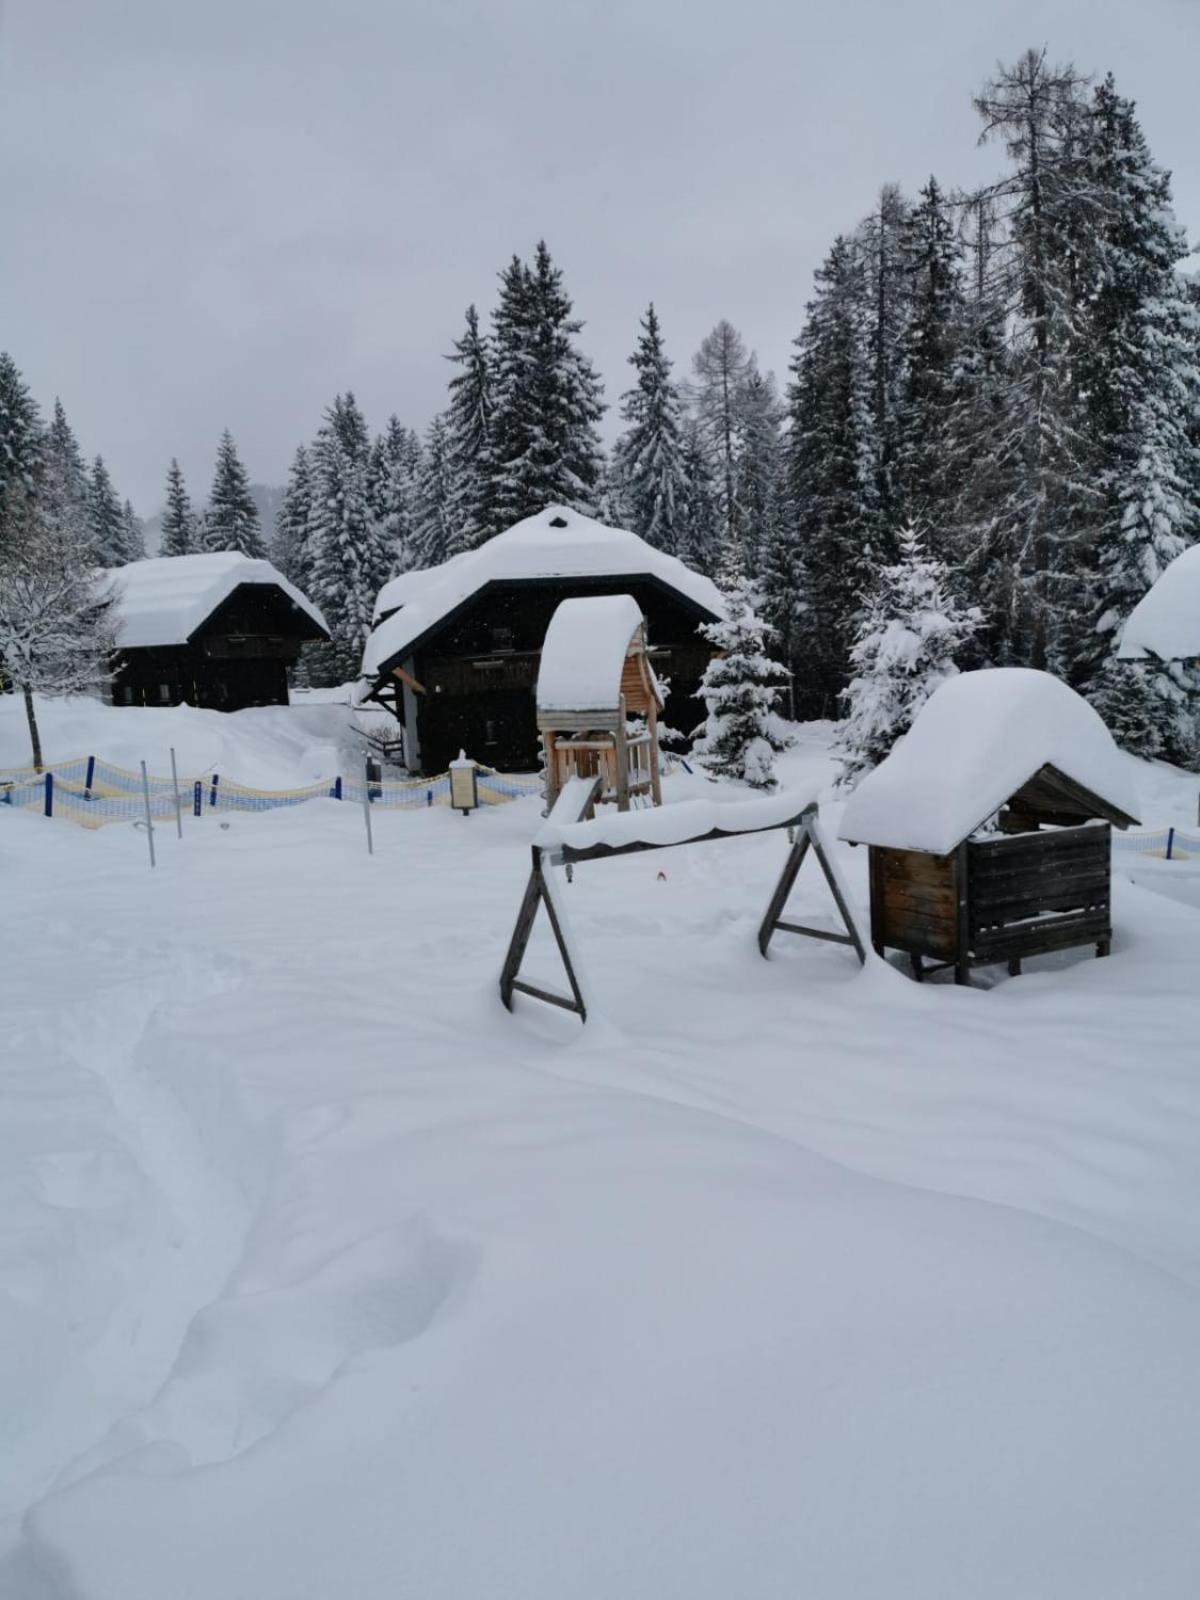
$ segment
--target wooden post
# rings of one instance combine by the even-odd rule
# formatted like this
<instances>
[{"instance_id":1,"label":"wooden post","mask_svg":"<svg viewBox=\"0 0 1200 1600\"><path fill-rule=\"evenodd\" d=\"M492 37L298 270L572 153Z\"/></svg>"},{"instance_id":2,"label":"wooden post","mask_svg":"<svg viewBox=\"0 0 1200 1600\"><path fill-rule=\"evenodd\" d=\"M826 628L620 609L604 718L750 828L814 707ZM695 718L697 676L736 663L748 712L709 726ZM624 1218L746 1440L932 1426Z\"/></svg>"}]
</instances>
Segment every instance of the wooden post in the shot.
<instances>
[{"instance_id":1,"label":"wooden post","mask_svg":"<svg viewBox=\"0 0 1200 1600\"><path fill-rule=\"evenodd\" d=\"M661 807L662 803L661 781L657 724L657 702L652 690L650 694L647 725L650 732L649 756L651 767L651 786L652 802L655 807Z\"/></svg>"},{"instance_id":2,"label":"wooden post","mask_svg":"<svg viewBox=\"0 0 1200 1600\"><path fill-rule=\"evenodd\" d=\"M615 738L616 780L617 803L619 812L627 812L630 806L629 792L628 749L626 741L626 703L624 693L619 696L617 724Z\"/></svg>"},{"instance_id":3,"label":"wooden post","mask_svg":"<svg viewBox=\"0 0 1200 1600\"><path fill-rule=\"evenodd\" d=\"M968 881L970 857L969 852L969 840L964 839L956 849L956 941L955 984L968 985L970 981L970 961L969 892Z\"/></svg>"},{"instance_id":4,"label":"wooden post","mask_svg":"<svg viewBox=\"0 0 1200 1600\"><path fill-rule=\"evenodd\" d=\"M796 837L759 929L758 938L760 953L766 958L773 933L778 930L851 946L855 949L861 964L865 964L865 952L854 920L842 895L834 872L820 840L815 809L804 815L798 827ZM831 892L845 931L840 933L784 921L782 913L810 847L816 857Z\"/></svg>"},{"instance_id":5,"label":"wooden post","mask_svg":"<svg viewBox=\"0 0 1200 1600\"><path fill-rule=\"evenodd\" d=\"M546 772L546 801L547 811L552 810L557 799L559 790L559 782L558 763L556 751L556 734L546 729L543 733L543 755Z\"/></svg>"}]
</instances>

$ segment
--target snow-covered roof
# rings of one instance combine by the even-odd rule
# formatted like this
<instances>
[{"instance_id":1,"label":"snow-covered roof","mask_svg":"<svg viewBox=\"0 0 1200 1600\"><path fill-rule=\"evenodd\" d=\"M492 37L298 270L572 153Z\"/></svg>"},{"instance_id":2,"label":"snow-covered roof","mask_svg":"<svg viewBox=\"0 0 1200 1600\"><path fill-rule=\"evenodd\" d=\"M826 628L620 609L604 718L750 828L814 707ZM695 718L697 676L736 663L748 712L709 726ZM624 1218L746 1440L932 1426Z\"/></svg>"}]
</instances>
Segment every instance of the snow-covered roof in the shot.
<instances>
[{"instance_id":1,"label":"snow-covered roof","mask_svg":"<svg viewBox=\"0 0 1200 1600\"><path fill-rule=\"evenodd\" d=\"M626 655L633 636L644 621L640 607L630 595L569 598L559 604L549 624L541 654L536 695L538 710L612 711L618 704Z\"/></svg>"},{"instance_id":2,"label":"snow-covered roof","mask_svg":"<svg viewBox=\"0 0 1200 1600\"><path fill-rule=\"evenodd\" d=\"M883 762L862 779L849 798L842 817L841 838L855 842L945 855L1004 805L1016 791L1048 764L1115 810L1136 821L1137 797L1126 764L1099 714L1071 688L1049 674L1025 668L997 668L964 673L941 684L920 711L912 727Z\"/></svg>"},{"instance_id":3,"label":"snow-covered roof","mask_svg":"<svg viewBox=\"0 0 1200 1600\"><path fill-rule=\"evenodd\" d=\"M284 578L270 562L226 551L144 559L109 571L118 624L118 644L126 649L184 644L224 601L243 585L274 585L326 634L329 630L320 611L301 591Z\"/></svg>"},{"instance_id":4,"label":"snow-covered roof","mask_svg":"<svg viewBox=\"0 0 1200 1600\"><path fill-rule=\"evenodd\" d=\"M627 530L613 528L562 506L552 506L522 521L475 549L425 571L405 573L385 586L377 599L375 615L395 611L376 626L364 650L362 675L372 677L479 590L491 582L553 578L649 577L658 579L713 618L723 616L724 606L713 582Z\"/></svg>"},{"instance_id":5,"label":"snow-covered roof","mask_svg":"<svg viewBox=\"0 0 1200 1600\"><path fill-rule=\"evenodd\" d=\"M1200 656L1200 545L1194 545L1184 551L1171 562L1133 610L1124 628L1118 653L1122 659L1137 659L1152 655L1163 661L1186 659Z\"/></svg>"}]
</instances>

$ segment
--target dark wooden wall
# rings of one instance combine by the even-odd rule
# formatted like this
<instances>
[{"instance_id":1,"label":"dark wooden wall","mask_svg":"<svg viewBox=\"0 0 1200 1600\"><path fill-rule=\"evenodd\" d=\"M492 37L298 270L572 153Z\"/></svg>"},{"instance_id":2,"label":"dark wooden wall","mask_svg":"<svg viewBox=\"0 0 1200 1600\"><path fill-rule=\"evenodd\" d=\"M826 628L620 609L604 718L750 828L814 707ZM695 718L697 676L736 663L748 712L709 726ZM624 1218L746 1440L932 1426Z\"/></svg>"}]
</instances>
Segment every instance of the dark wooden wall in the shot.
<instances>
[{"instance_id":1,"label":"dark wooden wall","mask_svg":"<svg viewBox=\"0 0 1200 1600\"><path fill-rule=\"evenodd\" d=\"M662 721L688 734L704 716L703 704L694 697L712 650L697 632L697 616L653 583L620 577L585 581L567 580L496 585L480 594L415 655L413 673L426 692L416 698L422 770L428 774L443 771L461 748L477 759L504 770L532 770L539 764L539 749L535 718L535 691L541 647L551 618L561 599L587 594L630 593L646 614L652 661L657 674L670 680L670 692Z\"/></svg>"}]
</instances>

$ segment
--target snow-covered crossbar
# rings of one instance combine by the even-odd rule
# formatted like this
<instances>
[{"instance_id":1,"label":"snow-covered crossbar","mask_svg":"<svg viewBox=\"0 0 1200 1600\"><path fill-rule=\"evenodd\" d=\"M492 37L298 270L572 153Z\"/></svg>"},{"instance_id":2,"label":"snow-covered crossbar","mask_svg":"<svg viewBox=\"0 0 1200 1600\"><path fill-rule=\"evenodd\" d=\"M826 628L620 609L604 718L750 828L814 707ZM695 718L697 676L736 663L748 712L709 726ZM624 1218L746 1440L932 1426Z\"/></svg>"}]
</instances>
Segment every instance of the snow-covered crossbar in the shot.
<instances>
[{"instance_id":1,"label":"snow-covered crossbar","mask_svg":"<svg viewBox=\"0 0 1200 1600\"><path fill-rule=\"evenodd\" d=\"M769 797L733 801L693 800L652 810L587 817L597 798L601 782L574 776L565 787L532 844L532 866L500 977L501 1000L511 1012L515 992L573 1011L586 1023L588 1007L580 966L555 870L619 855L743 836L785 828L791 831L792 846L758 931L759 952L766 958L772 935L778 930L852 947L863 964L866 951L849 907L849 901L822 835L815 792L788 790ZM815 855L829 888L843 930L821 929L784 920L782 912L809 850ZM540 904L545 907L570 987L570 996L521 979L520 969Z\"/></svg>"}]
</instances>

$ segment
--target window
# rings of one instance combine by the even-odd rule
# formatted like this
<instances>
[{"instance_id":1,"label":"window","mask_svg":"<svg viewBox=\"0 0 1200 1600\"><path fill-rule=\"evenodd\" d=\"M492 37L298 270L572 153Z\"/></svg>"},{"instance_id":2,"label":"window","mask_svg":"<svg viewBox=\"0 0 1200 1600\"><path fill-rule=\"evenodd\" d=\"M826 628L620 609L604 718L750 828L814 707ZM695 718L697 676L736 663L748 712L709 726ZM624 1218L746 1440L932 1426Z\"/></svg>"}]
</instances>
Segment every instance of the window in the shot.
<instances>
[{"instance_id":1,"label":"window","mask_svg":"<svg viewBox=\"0 0 1200 1600\"><path fill-rule=\"evenodd\" d=\"M159 688L159 695L160 703L168 706L171 702L171 686L167 683L160 683Z\"/></svg>"},{"instance_id":2,"label":"window","mask_svg":"<svg viewBox=\"0 0 1200 1600\"><path fill-rule=\"evenodd\" d=\"M513 631L511 627L503 626L493 626L491 630L491 641L493 649L502 650L511 650L513 646Z\"/></svg>"},{"instance_id":3,"label":"window","mask_svg":"<svg viewBox=\"0 0 1200 1600\"><path fill-rule=\"evenodd\" d=\"M120 690L120 703L127 706L131 706L134 702L133 690L132 687L126 686Z\"/></svg>"},{"instance_id":4,"label":"window","mask_svg":"<svg viewBox=\"0 0 1200 1600\"><path fill-rule=\"evenodd\" d=\"M489 745L497 744L496 723L492 719L485 722L485 743Z\"/></svg>"}]
</instances>

